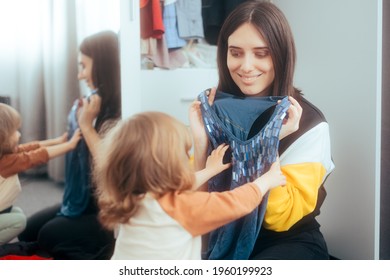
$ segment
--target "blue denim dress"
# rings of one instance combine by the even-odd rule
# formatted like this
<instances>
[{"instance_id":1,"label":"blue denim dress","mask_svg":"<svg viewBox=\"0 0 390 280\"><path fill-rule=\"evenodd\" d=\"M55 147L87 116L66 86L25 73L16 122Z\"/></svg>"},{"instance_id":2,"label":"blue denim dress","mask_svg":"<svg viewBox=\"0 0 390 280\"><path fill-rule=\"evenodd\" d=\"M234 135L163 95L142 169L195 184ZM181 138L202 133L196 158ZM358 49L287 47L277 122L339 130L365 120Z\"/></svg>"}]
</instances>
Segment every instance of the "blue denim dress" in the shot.
<instances>
[{"instance_id":1,"label":"blue denim dress","mask_svg":"<svg viewBox=\"0 0 390 280\"><path fill-rule=\"evenodd\" d=\"M209 105L206 92L202 92L198 97L201 103L202 116L211 145L209 152L221 144L226 142L230 146L225 161L231 161L232 167L212 178L208 183L210 192L231 190L246 183L251 182L269 170L270 166L276 160L279 144L279 135L283 120L286 116L289 105L288 97L239 97L223 92L217 92L215 100L212 106ZM232 222L215 230L210 233L207 252L202 253L203 259L248 259L252 251L260 230L266 208L268 197L268 192L263 198L262 203L254 211L240 219ZM250 131L255 123L257 128L259 123L265 124L260 131ZM268 113L272 115L270 119Z\"/></svg>"},{"instance_id":2,"label":"blue denim dress","mask_svg":"<svg viewBox=\"0 0 390 280\"><path fill-rule=\"evenodd\" d=\"M74 150L67 153L65 159L65 187L60 214L69 217L73 217L81 215L88 206L91 195L90 184L91 184L90 173L91 173L89 159L89 151L84 139L81 139ZM76 100L68 115L68 138L70 139L79 126L77 120L78 99Z\"/></svg>"}]
</instances>

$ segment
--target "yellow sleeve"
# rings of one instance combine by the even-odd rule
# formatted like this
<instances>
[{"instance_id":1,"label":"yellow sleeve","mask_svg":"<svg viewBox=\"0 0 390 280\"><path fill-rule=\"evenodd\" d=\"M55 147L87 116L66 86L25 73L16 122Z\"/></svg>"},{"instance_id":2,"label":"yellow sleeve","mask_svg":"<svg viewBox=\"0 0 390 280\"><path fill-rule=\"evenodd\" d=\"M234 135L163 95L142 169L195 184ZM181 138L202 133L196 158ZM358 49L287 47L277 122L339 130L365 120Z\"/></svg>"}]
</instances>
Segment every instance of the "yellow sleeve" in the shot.
<instances>
[{"instance_id":1,"label":"yellow sleeve","mask_svg":"<svg viewBox=\"0 0 390 280\"><path fill-rule=\"evenodd\" d=\"M264 224L265 228L276 231L285 231L306 215L313 211L317 202L318 188L322 183L326 170L320 163L304 163L302 164L296 164L283 167L281 169L287 180L287 184L273 189L270 191L266 213L264 219Z\"/></svg>"},{"instance_id":2,"label":"yellow sleeve","mask_svg":"<svg viewBox=\"0 0 390 280\"><path fill-rule=\"evenodd\" d=\"M315 209L317 203L318 191L326 178L332 171L334 167L330 152L330 140L327 123L321 123L316 126L304 134L298 139L280 156L281 168L287 180L287 185L275 188L270 191L266 213L264 219L264 224L265 228L275 231L286 231L297 222Z\"/></svg>"}]
</instances>

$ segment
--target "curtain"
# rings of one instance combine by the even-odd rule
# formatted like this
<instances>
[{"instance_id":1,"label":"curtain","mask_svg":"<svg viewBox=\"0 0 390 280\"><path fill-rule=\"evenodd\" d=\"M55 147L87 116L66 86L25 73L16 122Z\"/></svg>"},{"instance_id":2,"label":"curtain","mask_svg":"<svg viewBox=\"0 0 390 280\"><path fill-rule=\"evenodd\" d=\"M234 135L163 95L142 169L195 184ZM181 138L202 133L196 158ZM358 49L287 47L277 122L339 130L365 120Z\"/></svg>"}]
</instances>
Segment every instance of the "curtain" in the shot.
<instances>
[{"instance_id":1,"label":"curtain","mask_svg":"<svg viewBox=\"0 0 390 280\"><path fill-rule=\"evenodd\" d=\"M67 127L67 112L71 107L73 102L79 95L79 87L77 79L77 33L75 17L75 2L67 0L45 1L45 9L42 9L44 21L42 25L43 33L43 39L41 48L42 64L41 72L42 76L42 86L40 89L44 95L41 98L37 96L39 101L43 103L44 109L41 117L37 120L35 128L40 126L38 125L44 123L44 131L40 138L51 138L63 134ZM57 181L62 181L64 177L64 157L58 157L50 161L47 166L47 171L50 177ZM30 110L30 114L35 114Z\"/></svg>"},{"instance_id":2,"label":"curtain","mask_svg":"<svg viewBox=\"0 0 390 280\"><path fill-rule=\"evenodd\" d=\"M68 112L74 100L85 93L87 89L83 83L77 80L78 64L77 60L78 52L78 46L84 37L101 30L108 29L119 32L119 0L0 0L0 96L10 96L12 104L22 115L21 139L22 143L56 137L62 135L66 130ZM29 173L36 174L47 173L50 178L60 182L64 180L64 156L52 160L46 165L30 170Z\"/></svg>"}]
</instances>

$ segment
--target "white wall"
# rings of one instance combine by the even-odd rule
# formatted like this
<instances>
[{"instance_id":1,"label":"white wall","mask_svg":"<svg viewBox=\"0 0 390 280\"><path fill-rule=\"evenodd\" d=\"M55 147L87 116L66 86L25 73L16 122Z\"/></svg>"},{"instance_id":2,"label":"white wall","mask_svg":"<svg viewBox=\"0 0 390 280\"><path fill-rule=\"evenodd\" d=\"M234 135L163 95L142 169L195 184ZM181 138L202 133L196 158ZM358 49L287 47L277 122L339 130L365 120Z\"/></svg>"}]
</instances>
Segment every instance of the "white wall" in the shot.
<instances>
[{"instance_id":1,"label":"white wall","mask_svg":"<svg viewBox=\"0 0 390 280\"><path fill-rule=\"evenodd\" d=\"M186 124L189 125L188 114L188 109L190 105L196 98L199 93L206 89L217 85L218 77L216 69L177 69L175 70L147 70L141 71L141 90L143 94L141 97L143 110L156 110L165 112L177 118Z\"/></svg>"},{"instance_id":2,"label":"white wall","mask_svg":"<svg viewBox=\"0 0 390 280\"><path fill-rule=\"evenodd\" d=\"M140 80L140 28L139 1L133 0L121 0L120 5L121 14L120 15L120 38L121 60L121 73L122 95L122 117L124 118L141 111L141 98L140 89L141 85Z\"/></svg>"},{"instance_id":3,"label":"white wall","mask_svg":"<svg viewBox=\"0 0 390 280\"><path fill-rule=\"evenodd\" d=\"M290 23L295 36L298 58L295 83L313 103L323 111L330 125L332 152L336 168L329 178L326 184L328 195L324 203L319 220L332 255L342 259L377 259L379 255L378 241L379 235L379 213L380 115L381 111L380 102L381 91L380 84L380 39L378 25L378 9L381 5L381 1L365 0L332 0L324 1L302 0L276 0L272 1L284 11Z\"/></svg>"}]
</instances>

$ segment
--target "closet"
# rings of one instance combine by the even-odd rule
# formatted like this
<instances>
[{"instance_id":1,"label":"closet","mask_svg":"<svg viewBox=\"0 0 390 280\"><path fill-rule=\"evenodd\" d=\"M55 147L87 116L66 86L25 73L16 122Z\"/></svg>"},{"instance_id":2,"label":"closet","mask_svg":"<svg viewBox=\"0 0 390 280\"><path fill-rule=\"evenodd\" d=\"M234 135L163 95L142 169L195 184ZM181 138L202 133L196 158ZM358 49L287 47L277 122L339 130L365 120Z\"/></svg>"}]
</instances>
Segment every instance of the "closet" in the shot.
<instances>
[{"instance_id":1,"label":"closet","mask_svg":"<svg viewBox=\"0 0 390 280\"><path fill-rule=\"evenodd\" d=\"M178 68L173 70L169 70L156 68L152 70L141 69L140 30L140 12L139 0L121 0L121 31L122 81L123 99L122 106L124 116L128 116L140 111L156 110L168 113L179 119L186 124L188 124L188 107L201 91L216 85L217 81L217 72L216 68Z\"/></svg>"},{"instance_id":2,"label":"closet","mask_svg":"<svg viewBox=\"0 0 390 280\"><path fill-rule=\"evenodd\" d=\"M295 85L303 90L305 96L324 112L330 127L332 153L336 168L326 181L327 197L323 205L319 219L331 255L340 259L362 260L375 259L390 259L390 214L389 177L380 175L390 173L382 165L389 162L389 158L388 131L383 126L389 119L384 102L388 103L390 87L385 75L389 76L389 69L382 66L382 50L389 66L389 39L382 36L386 33L381 29L389 30L389 2L380 0L331 0L325 1L291 0L272 0L285 14L289 21L295 38L297 50L297 59ZM146 110L157 110L169 113L188 124L187 112L190 102L195 99L199 92L217 84L217 69L140 70L140 35L139 0L121 0L121 33L123 112L124 117Z\"/></svg>"}]
</instances>

